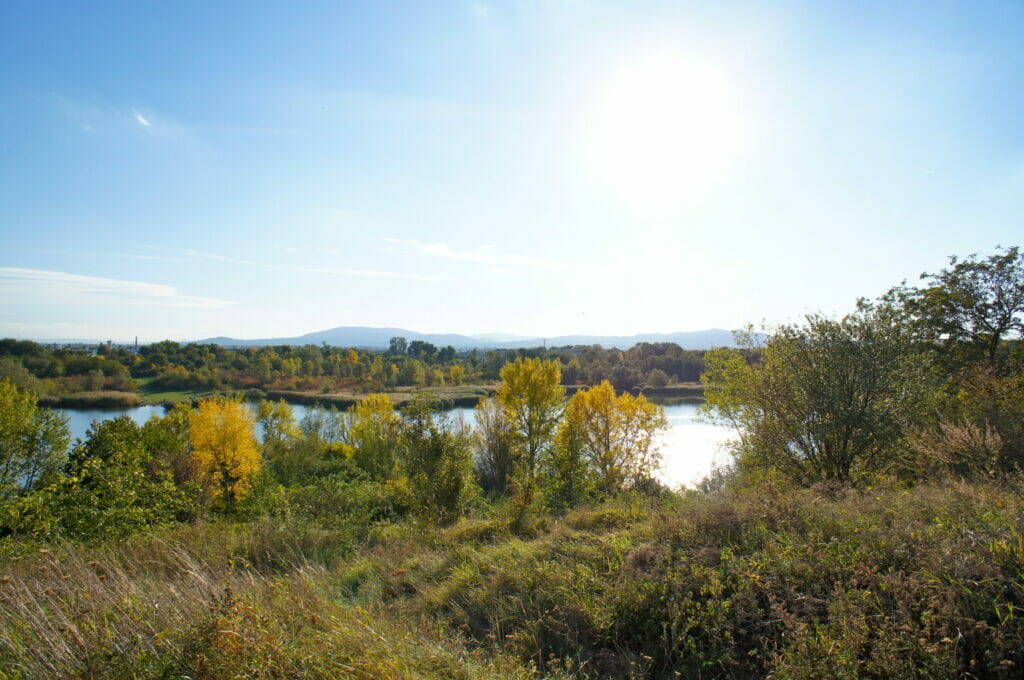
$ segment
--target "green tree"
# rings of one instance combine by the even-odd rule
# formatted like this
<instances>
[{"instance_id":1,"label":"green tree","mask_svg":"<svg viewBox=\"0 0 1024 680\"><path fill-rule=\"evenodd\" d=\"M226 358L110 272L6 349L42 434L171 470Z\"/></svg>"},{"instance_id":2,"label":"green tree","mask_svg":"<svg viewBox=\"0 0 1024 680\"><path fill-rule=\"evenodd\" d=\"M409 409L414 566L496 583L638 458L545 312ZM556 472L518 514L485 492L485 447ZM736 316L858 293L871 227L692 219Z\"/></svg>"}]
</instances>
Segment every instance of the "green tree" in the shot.
<instances>
[{"instance_id":1,"label":"green tree","mask_svg":"<svg viewBox=\"0 0 1024 680\"><path fill-rule=\"evenodd\" d=\"M103 389L105 378L103 371L99 369L95 369L87 372L84 385L86 390L95 391Z\"/></svg>"},{"instance_id":2,"label":"green tree","mask_svg":"<svg viewBox=\"0 0 1024 680\"><path fill-rule=\"evenodd\" d=\"M406 338L399 336L390 338L388 352L390 355L403 356L407 353L408 343Z\"/></svg>"},{"instance_id":3,"label":"green tree","mask_svg":"<svg viewBox=\"0 0 1024 680\"><path fill-rule=\"evenodd\" d=\"M707 412L735 426L740 436L737 452L741 471L774 471L801 485L827 480L845 483L895 464L906 422L918 422L933 385L930 368L915 336L886 311L863 309L838 321L815 315L808 316L803 324L775 327L761 354L761 363L750 366L738 351L722 349L705 354L704 386Z\"/></svg>"},{"instance_id":4,"label":"green tree","mask_svg":"<svg viewBox=\"0 0 1024 680\"><path fill-rule=\"evenodd\" d=\"M899 305L926 335L942 344L955 362L983 359L993 366L1000 364L1000 347L1004 339L1015 334L1019 338L1024 328L1024 255L1018 247L1010 247L983 259L975 254L961 260L953 256L949 260L950 267L935 274L925 273L920 276L926 285L914 288L904 285L893 289L882 299Z\"/></svg>"},{"instance_id":5,"label":"green tree","mask_svg":"<svg viewBox=\"0 0 1024 680\"><path fill-rule=\"evenodd\" d=\"M28 492L54 474L60 467L70 439L66 418L53 410L37 408L35 395L17 387L6 379L0 381L0 502Z\"/></svg>"},{"instance_id":6,"label":"green tree","mask_svg":"<svg viewBox=\"0 0 1024 680\"><path fill-rule=\"evenodd\" d=\"M414 498L414 507L441 524L450 524L462 515L472 492L473 450L471 430L463 424L452 421L448 416L435 414L431 402L419 398L406 409L400 435L403 466Z\"/></svg>"},{"instance_id":7,"label":"green tree","mask_svg":"<svg viewBox=\"0 0 1024 680\"><path fill-rule=\"evenodd\" d=\"M128 535L145 527L173 521L187 503L185 496L176 486L169 471L155 463L145 448L141 430L127 415L94 424L84 441L73 449L61 479L48 492L53 513L61 533L72 538L93 539Z\"/></svg>"},{"instance_id":8,"label":"green tree","mask_svg":"<svg viewBox=\"0 0 1024 680\"><path fill-rule=\"evenodd\" d=\"M42 394L42 386L38 379L28 371L20 360L12 356L0 356L0 381L5 380L24 391L37 395Z\"/></svg>"},{"instance_id":9,"label":"green tree","mask_svg":"<svg viewBox=\"0 0 1024 680\"><path fill-rule=\"evenodd\" d=\"M177 404L162 417L154 415L141 428L143 444L156 465L168 471L177 487L181 490L189 500L189 504L184 510L185 514L181 519L192 519L201 512L209 508L216 493L211 480L206 476L200 463L191 448L190 425L191 408L186 404Z\"/></svg>"},{"instance_id":10,"label":"green tree","mask_svg":"<svg viewBox=\"0 0 1024 680\"><path fill-rule=\"evenodd\" d=\"M652 387L657 388L664 388L669 382L669 377L662 369L655 368L648 372L646 383Z\"/></svg>"},{"instance_id":11,"label":"green tree","mask_svg":"<svg viewBox=\"0 0 1024 680\"><path fill-rule=\"evenodd\" d=\"M597 490L597 478L585 455L586 443L585 423L574 419L565 419L561 424L551 453L545 461L542 489L545 503L551 510L560 511L577 506L594 498Z\"/></svg>"}]
</instances>

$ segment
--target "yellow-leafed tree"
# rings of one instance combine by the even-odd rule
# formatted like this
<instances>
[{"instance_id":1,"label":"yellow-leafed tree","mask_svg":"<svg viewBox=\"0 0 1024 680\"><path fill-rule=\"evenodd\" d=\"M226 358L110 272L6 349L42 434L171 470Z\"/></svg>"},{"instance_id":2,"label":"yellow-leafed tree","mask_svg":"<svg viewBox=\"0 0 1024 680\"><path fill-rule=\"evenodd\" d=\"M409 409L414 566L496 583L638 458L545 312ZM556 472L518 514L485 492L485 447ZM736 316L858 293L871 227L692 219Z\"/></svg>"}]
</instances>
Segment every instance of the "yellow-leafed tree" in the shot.
<instances>
[{"instance_id":1,"label":"yellow-leafed tree","mask_svg":"<svg viewBox=\"0 0 1024 680\"><path fill-rule=\"evenodd\" d=\"M392 402L386 394L369 394L349 409L349 442L354 449L353 461L375 480L395 479L397 464L396 451L401 419L395 411Z\"/></svg>"},{"instance_id":2,"label":"yellow-leafed tree","mask_svg":"<svg viewBox=\"0 0 1024 680\"><path fill-rule=\"evenodd\" d=\"M533 358L520 359L506 364L500 370L501 383L496 391L496 397L513 429L522 454L522 469L526 482L532 486L535 481L541 456L550 444L560 417L565 393L561 383L560 361L555 360L545 361Z\"/></svg>"},{"instance_id":3,"label":"yellow-leafed tree","mask_svg":"<svg viewBox=\"0 0 1024 680\"><path fill-rule=\"evenodd\" d=\"M578 447L580 452L597 478L598 485L605 491L621 490L653 474L661 461L656 439L657 434L667 428L667 422L662 408L648 401L645 397L624 393L617 396L613 387L607 380L598 385L576 393L567 404L559 433L559 443L564 446Z\"/></svg>"},{"instance_id":4,"label":"yellow-leafed tree","mask_svg":"<svg viewBox=\"0 0 1024 680\"><path fill-rule=\"evenodd\" d=\"M223 498L225 509L229 512L233 510L235 502L249 490L250 484L260 467L260 453L254 433L254 418L246 405L237 400L222 398L213 398L200 401L198 407L190 413L190 442L202 474L215 491L216 495Z\"/></svg>"}]
</instances>

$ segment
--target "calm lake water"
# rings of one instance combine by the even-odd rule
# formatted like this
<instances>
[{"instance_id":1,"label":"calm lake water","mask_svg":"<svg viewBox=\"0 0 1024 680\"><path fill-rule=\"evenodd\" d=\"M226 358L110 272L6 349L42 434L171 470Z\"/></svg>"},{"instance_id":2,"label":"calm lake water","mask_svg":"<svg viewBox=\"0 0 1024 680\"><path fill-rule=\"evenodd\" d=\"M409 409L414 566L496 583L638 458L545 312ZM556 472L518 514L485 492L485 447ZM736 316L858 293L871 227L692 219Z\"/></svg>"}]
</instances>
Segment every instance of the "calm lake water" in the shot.
<instances>
[{"instance_id":1,"label":"calm lake water","mask_svg":"<svg viewBox=\"0 0 1024 680\"><path fill-rule=\"evenodd\" d=\"M717 464L722 464L728 460L728 455L722 451L722 444L733 436L730 430L700 421L697 416L697 404L679 404L664 407L669 424L669 429L662 438L661 445L663 464L659 477L670 486L691 485L701 479ZM83 438L93 421L111 419L125 414L141 425L154 415L162 416L164 412L163 406L142 406L124 411L57 409L68 417L73 438ZM458 408L447 412L456 417L460 417L468 424L474 424L475 410L471 408ZM301 420L312 407L292 405L296 420Z\"/></svg>"}]
</instances>

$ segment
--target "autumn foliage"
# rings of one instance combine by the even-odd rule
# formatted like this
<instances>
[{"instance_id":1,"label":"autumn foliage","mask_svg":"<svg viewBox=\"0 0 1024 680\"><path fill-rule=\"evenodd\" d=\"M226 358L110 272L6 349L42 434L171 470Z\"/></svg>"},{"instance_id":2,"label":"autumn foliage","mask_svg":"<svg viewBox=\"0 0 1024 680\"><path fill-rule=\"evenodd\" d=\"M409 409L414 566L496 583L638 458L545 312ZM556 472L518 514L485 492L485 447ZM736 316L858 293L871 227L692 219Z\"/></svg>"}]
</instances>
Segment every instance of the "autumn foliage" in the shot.
<instances>
[{"instance_id":1,"label":"autumn foliage","mask_svg":"<svg viewBox=\"0 0 1024 680\"><path fill-rule=\"evenodd\" d=\"M562 446L575 446L596 476L598 487L606 491L619 491L653 475L661 461L656 436L668 427L663 408L648 401L645 397L624 393L618 396L609 381L604 381L595 387L577 392L568 402L558 436Z\"/></svg>"},{"instance_id":2,"label":"autumn foliage","mask_svg":"<svg viewBox=\"0 0 1024 680\"><path fill-rule=\"evenodd\" d=\"M223 500L225 509L230 511L234 508L235 502L249 490L252 480L260 468L260 453L254 432L254 419L246 405L239 401L225 398L214 398L201 401L190 417L190 443L206 482L212 486L215 495Z\"/></svg>"}]
</instances>

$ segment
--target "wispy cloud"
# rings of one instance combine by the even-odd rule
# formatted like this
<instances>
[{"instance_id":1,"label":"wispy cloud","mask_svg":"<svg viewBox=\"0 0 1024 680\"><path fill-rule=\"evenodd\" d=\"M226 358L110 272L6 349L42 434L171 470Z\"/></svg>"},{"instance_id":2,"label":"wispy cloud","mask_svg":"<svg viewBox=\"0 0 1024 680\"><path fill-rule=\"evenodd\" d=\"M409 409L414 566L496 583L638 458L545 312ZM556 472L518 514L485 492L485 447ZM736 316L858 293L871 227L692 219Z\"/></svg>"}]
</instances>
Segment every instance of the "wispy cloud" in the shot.
<instances>
[{"instance_id":1,"label":"wispy cloud","mask_svg":"<svg viewBox=\"0 0 1024 680\"><path fill-rule=\"evenodd\" d=\"M541 268L562 267L562 264L549 259L496 253L494 245L485 245L470 249L458 249L442 243L427 243L418 241L392 238L384 238L386 242L421 255L435 258L489 265L498 267Z\"/></svg>"},{"instance_id":2,"label":"wispy cloud","mask_svg":"<svg viewBox=\"0 0 1024 680\"><path fill-rule=\"evenodd\" d=\"M136 109L132 107L131 111L135 120L141 125L148 128L152 125L150 121L146 118Z\"/></svg>"},{"instance_id":3,"label":"wispy cloud","mask_svg":"<svg viewBox=\"0 0 1024 680\"><path fill-rule=\"evenodd\" d=\"M375 270L351 268L313 267L299 265L291 265L253 261L212 253L207 253L189 250L186 254L190 257L245 266L281 271L285 271L355 277L428 281L438 281L444 278L439 276L381 270Z\"/></svg>"},{"instance_id":4,"label":"wispy cloud","mask_svg":"<svg viewBox=\"0 0 1024 680\"><path fill-rule=\"evenodd\" d=\"M179 262L177 263L191 262L192 260L186 257L180 255L176 256L170 255L154 255L134 253L125 253L94 251L51 249L30 249L34 252L51 255L72 255L78 257L101 258L109 258L129 260L146 261ZM152 246L141 245L138 247L149 248L159 251L160 249Z\"/></svg>"},{"instance_id":5,"label":"wispy cloud","mask_svg":"<svg viewBox=\"0 0 1024 680\"><path fill-rule=\"evenodd\" d=\"M89 276L55 271L7 267L0 267L0 301L5 304L26 303L35 304L48 303L55 304L80 302L84 300L112 302L162 307L189 308L218 308L232 303L225 300L182 294L175 286Z\"/></svg>"},{"instance_id":6,"label":"wispy cloud","mask_svg":"<svg viewBox=\"0 0 1024 680\"><path fill-rule=\"evenodd\" d=\"M316 246L295 245L262 241L231 239L225 239L221 242L232 247L237 247L256 248L274 253L278 253L282 251L294 254L311 255L317 255L337 257L342 255L344 251L340 248Z\"/></svg>"}]
</instances>

